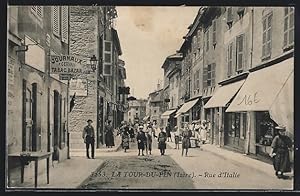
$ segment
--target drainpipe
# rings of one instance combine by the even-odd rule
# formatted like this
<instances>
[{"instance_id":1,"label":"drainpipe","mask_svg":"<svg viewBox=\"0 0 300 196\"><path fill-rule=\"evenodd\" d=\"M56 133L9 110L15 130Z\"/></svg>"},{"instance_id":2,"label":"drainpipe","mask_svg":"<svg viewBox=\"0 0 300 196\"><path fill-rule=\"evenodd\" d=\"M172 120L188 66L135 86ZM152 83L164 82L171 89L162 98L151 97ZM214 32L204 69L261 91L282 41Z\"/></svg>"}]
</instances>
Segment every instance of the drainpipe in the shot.
<instances>
[{"instance_id":1,"label":"drainpipe","mask_svg":"<svg viewBox=\"0 0 300 196\"><path fill-rule=\"evenodd\" d=\"M254 9L252 6L251 11L251 41L250 58L250 68L252 68L253 64L253 44L254 38L253 40L254 30ZM251 117L250 112L247 112L247 119L248 123L247 130L247 148L245 153L248 154L250 154L250 145L251 141L250 143L251 131Z\"/></svg>"}]
</instances>

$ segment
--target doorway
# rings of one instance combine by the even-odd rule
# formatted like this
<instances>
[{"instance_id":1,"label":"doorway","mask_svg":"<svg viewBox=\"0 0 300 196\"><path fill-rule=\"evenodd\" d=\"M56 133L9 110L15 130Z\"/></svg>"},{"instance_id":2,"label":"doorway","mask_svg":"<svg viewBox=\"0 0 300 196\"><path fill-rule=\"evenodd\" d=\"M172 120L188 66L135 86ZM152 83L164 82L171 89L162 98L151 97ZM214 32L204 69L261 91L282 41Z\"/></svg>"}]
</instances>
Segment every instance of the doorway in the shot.
<instances>
[{"instance_id":1,"label":"doorway","mask_svg":"<svg viewBox=\"0 0 300 196\"><path fill-rule=\"evenodd\" d=\"M53 160L57 160L59 159L58 152L60 142L59 138L60 140L61 122L61 98L59 93L57 92L59 91L54 91L54 123L53 140L53 147L54 151L53 156Z\"/></svg>"}]
</instances>

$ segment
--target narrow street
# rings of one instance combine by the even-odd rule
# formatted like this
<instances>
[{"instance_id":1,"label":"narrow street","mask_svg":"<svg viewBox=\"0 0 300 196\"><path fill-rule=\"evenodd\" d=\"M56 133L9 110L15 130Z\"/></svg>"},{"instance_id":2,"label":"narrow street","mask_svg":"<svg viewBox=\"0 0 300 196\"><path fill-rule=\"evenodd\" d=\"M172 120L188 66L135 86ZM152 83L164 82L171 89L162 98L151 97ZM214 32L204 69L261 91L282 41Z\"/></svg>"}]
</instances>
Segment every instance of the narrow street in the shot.
<instances>
[{"instance_id":1,"label":"narrow street","mask_svg":"<svg viewBox=\"0 0 300 196\"><path fill-rule=\"evenodd\" d=\"M153 151L152 155L137 156L137 147L132 142L130 148L126 154L122 150L112 153L103 153L103 155L99 155L104 162L98 169L91 174L78 188L83 189L118 189L122 188L131 189L238 189L275 189L292 189L292 179L281 180L270 174L274 170L264 172L254 168L247 163L242 164L230 158L226 158L219 156L204 149L194 148L189 149L188 157L181 157L181 150L177 150L173 148L174 143L169 142L165 156L161 156L157 148L156 142L154 142ZM250 164L252 159L248 158Z\"/></svg>"}]
</instances>

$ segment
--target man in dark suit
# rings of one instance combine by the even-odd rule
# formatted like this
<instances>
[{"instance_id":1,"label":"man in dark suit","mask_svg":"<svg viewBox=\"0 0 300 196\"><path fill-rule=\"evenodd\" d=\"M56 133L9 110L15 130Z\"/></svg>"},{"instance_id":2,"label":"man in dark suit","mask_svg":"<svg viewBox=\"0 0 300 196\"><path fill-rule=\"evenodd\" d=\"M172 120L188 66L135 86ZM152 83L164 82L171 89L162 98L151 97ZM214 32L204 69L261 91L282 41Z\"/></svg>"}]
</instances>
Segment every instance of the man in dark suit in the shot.
<instances>
[{"instance_id":1,"label":"man in dark suit","mask_svg":"<svg viewBox=\"0 0 300 196\"><path fill-rule=\"evenodd\" d=\"M93 158L94 160L94 154L95 146L94 148L95 138L95 132L93 126L91 125L93 121L89 119L88 122L87 120L88 125L84 127L83 133L82 138L83 136L84 141L86 144L86 155L88 159L90 159L89 152L89 146L91 145L92 160Z\"/></svg>"}]
</instances>

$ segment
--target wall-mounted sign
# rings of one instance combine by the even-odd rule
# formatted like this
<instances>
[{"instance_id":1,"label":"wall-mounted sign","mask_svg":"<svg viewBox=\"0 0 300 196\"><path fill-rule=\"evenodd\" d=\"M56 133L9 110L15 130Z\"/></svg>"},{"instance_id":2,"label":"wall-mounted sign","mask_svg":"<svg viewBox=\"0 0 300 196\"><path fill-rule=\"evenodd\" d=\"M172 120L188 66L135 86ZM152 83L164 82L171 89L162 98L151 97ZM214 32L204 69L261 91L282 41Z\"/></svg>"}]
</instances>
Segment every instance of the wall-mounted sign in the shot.
<instances>
[{"instance_id":1,"label":"wall-mounted sign","mask_svg":"<svg viewBox=\"0 0 300 196\"><path fill-rule=\"evenodd\" d=\"M59 80L70 80L72 77L72 75L70 74L60 74L59 76Z\"/></svg>"},{"instance_id":2,"label":"wall-mounted sign","mask_svg":"<svg viewBox=\"0 0 300 196\"><path fill-rule=\"evenodd\" d=\"M51 55L50 60L50 73L57 74L84 74L84 66L86 63L84 60L76 56L72 55Z\"/></svg>"},{"instance_id":3,"label":"wall-mounted sign","mask_svg":"<svg viewBox=\"0 0 300 196\"><path fill-rule=\"evenodd\" d=\"M76 96L87 96L87 80L85 79L71 79L70 81L69 90L69 94L72 95L75 93L76 93Z\"/></svg>"}]
</instances>

